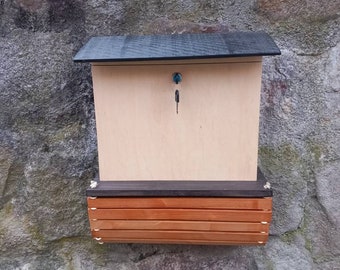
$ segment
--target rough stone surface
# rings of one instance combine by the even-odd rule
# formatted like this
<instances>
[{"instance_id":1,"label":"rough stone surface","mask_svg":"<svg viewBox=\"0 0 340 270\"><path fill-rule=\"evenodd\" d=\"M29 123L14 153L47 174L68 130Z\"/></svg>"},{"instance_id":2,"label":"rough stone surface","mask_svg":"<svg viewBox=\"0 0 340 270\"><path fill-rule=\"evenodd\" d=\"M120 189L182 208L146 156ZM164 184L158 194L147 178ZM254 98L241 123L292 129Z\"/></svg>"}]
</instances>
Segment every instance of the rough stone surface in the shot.
<instances>
[{"instance_id":1,"label":"rough stone surface","mask_svg":"<svg viewBox=\"0 0 340 270\"><path fill-rule=\"evenodd\" d=\"M284 269L291 270L289 269L300 270L306 270L313 269L313 263L308 251L299 242L301 241L296 241L296 243L288 243L281 240L275 237L261 250L261 254L256 258L256 262L259 269Z\"/></svg>"},{"instance_id":2,"label":"rough stone surface","mask_svg":"<svg viewBox=\"0 0 340 270\"><path fill-rule=\"evenodd\" d=\"M340 197L337 195L340 194L340 183L339 179L340 171L340 162L336 162L324 167L319 173L316 177L316 188L318 201L320 202L326 213L329 220L338 228L340 228L340 213L339 209L340 203Z\"/></svg>"},{"instance_id":3,"label":"rough stone surface","mask_svg":"<svg viewBox=\"0 0 340 270\"><path fill-rule=\"evenodd\" d=\"M274 1L265 0L243 1L228 0L224 1L185 0L153 1L128 0L124 1L85 0L0 0L0 250L0 269L220 269L340 269L340 218L339 214L340 172L340 4L338 0ZM246 31L263 30L271 34L282 50L282 56L264 58L260 130L259 164L274 188L274 212L269 243L264 247L230 247L118 244L98 245L89 238L84 190L98 173L97 152L92 87L89 64L73 64L72 56L93 35L212 32Z\"/></svg>"}]
</instances>

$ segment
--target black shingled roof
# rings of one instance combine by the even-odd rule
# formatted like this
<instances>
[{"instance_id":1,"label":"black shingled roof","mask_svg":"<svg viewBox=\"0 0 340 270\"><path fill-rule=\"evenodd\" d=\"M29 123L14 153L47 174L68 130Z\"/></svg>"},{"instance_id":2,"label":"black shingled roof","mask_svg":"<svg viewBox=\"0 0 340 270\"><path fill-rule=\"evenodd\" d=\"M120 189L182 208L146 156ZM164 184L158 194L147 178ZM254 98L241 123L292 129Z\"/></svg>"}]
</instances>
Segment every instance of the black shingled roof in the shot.
<instances>
[{"instance_id":1,"label":"black shingled roof","mask_svg":"<svg viewBox=\"0 0 340 270\"><path fill-rule=\"evenodd\" d=\"M211 58L252 56L277 55L281 54L280 50L270 36L264 32L230 32L228 33L190 34L168 35L130 36L114 36L92 37L85 46L82 47L73 59L76 62L95 62L118 61L163 60L180 59L194 59Z\"/></svg>"}]
</instances>

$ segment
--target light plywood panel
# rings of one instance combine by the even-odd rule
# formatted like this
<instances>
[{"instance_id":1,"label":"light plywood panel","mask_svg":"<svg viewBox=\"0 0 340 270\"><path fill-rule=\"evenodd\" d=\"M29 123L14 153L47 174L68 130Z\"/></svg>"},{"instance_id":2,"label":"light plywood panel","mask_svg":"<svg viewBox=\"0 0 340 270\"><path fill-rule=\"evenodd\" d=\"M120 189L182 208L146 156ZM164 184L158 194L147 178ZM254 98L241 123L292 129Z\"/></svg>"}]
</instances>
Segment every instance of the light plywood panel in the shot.
<instances>
[{"instance_id":1,"label":"light plywood panel","mask_svg":"<svg viewBox=\"0 0 340 270\"><path fill-rule=\"evenodd\" d=\"M261 62L229 63L181 65L123 66L92 66L98 140L100 180L252 180L256 181L260 89L261 85ZM178 87L171 81L173 72L180 72L183 76L183 81ZM176 115L174 93L177 87L180 91L179 113Z\"/></svg>"},{"instance_id":2,"label":"light plywood panel","mask_svg":"<svg viewBox=\"0 0 340 270\"><path fill-rule=\"evenodd\" d=\"M175 208L208 209L246 209L253 210L272 209L272 198L184 198L164 198L158 198L88 198L87 200L89 209L90 208L157 208L165 209L166 208Z\"/></svg>"}]
</instances>

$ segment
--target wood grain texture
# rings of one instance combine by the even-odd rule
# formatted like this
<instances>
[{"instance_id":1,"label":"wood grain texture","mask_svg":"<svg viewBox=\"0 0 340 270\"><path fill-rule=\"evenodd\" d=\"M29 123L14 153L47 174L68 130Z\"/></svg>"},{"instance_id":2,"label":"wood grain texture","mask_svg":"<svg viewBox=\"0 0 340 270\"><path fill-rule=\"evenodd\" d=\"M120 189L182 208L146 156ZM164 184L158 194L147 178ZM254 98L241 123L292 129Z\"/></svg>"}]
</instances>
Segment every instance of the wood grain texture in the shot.
<instances>
[{"instance_id":1,"label":"wood grain texture","mask_svg":"<svg viewBox=\"0 0 340 270\"><path fill-rule=\"evenodd\" d=\"M155 209L177 208L204 209L239 209L260 210L265 209L267 210L272 208L272 198L166 198L161 198L95 198L97 199L88 198L87 200L89 208L95 207L96 208L119 208L142 208L146 209L150 208Z\"/></svg>"},{"instance_id":2,"label":"wood grain texture","mask_svg":"<svg viewBox=\"0 0 340 270\"><path fill-rule=\"evenodd\" d=\"M200 65L118 66L92 66L98 142L100 179L104 181L119 180L133 181L148 180L205 180L228 181L232 180L249 181L256 181L260 90L261 86L261 62L249 63L221 63ZM174 96L175 88L180 88L179 114L176 114ZM180 85L175 85L172 81L173 72L180 72L184 78Z\"/></svg>"},{"instance_id":3,"label":"wood grain texture","mask_svg":"<svg viewBox=\"0 0 340 270\"><path fill-rule=\"evenodd\" d=\"M264 221L268 222L271 220L272 212L270 211L241 210L209 210L187 209L98 209L92 210L90 207L88 213L90 219L116 219L123 220L121 219L134 220L186 220L225 221L232 221L259 222Z\"/></svg>"},{"instance_id":4,"label":"wood grain texture","mask_svg":"<svg viewBox=\"0 0 340 270\"><path fill-rule=\"evenodd\" d=\"M259 241L267 241L268 237L268 233L249 233L227 232L210 232L176 231L165 231L158 230L154 231L138 230L101 230L99 231L92 231L92 236L94 237L122 239L167 239L190 240L197 240L220 241L244 241L248 242Z\"/></svg>"},{"instance_id":5,"label":"wood grain texture","mask_svg":"<svg viewBox=\"0 0 340 270\"><path fill-rule=\"evenodd\" d=\"M266 241L221 241L197 240L193 240L165 239L148 239L144 238L140 239L123 239L111 238L103 237L97 242L116 243L134 243L155 244L176 244L197 245L238 245L236 246L245 245L265 245Z\"/></svg>"},{"instance_id":6,"label":"wood grain texture","mask_svg":"<svg viewBox=\"0 0 340 270\"><path fill-rule=\"evenodd\" d=\"M241 244L253 245L264 244L268 239L269 228L272 212L272 198L172 198L161 197L155 198L126 198L88 198L88 210L92 236L104 242L129 243L151 243L202 244L226 245Z\"/></svg>"},{"instance_id":7,"label":"wood grain texture","mask_svg":"<svg viewBox=\"0 0 340 270\"><path fill-rule=\"evenodd\" d=\"M265 224L258 223L242 222L216 222L194 221L172 221L167 220L163 221L159 220L153 221L155 220L90 220L91 230L97 229L104 230L174 230L181 231L179 230L190 231L210 231L233 232L268 232L269 227L269 223Z\"/></svg>"}]
</instances>

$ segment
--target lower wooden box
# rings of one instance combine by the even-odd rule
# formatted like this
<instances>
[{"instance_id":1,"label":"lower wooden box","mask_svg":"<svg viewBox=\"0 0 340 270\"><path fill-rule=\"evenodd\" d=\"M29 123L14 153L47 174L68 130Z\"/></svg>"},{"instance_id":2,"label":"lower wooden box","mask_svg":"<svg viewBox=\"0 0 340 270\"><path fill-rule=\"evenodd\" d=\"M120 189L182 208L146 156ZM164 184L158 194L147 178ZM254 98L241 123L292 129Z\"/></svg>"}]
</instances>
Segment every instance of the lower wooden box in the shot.
<instances>
[{"instance_id":1,"label":"lower wooden box","mask_svg":"<svg viewBox=\"0 0 340 270\"><path fill-rule=\"evenodd\" d=\"M252 198L240 198L172 197L88 197L88 210L92 236L97 242L136 243L203 244L226 245L262 245L267 242L270 222L272 215L272 197Z\"/></svg>"}]
</instances>

